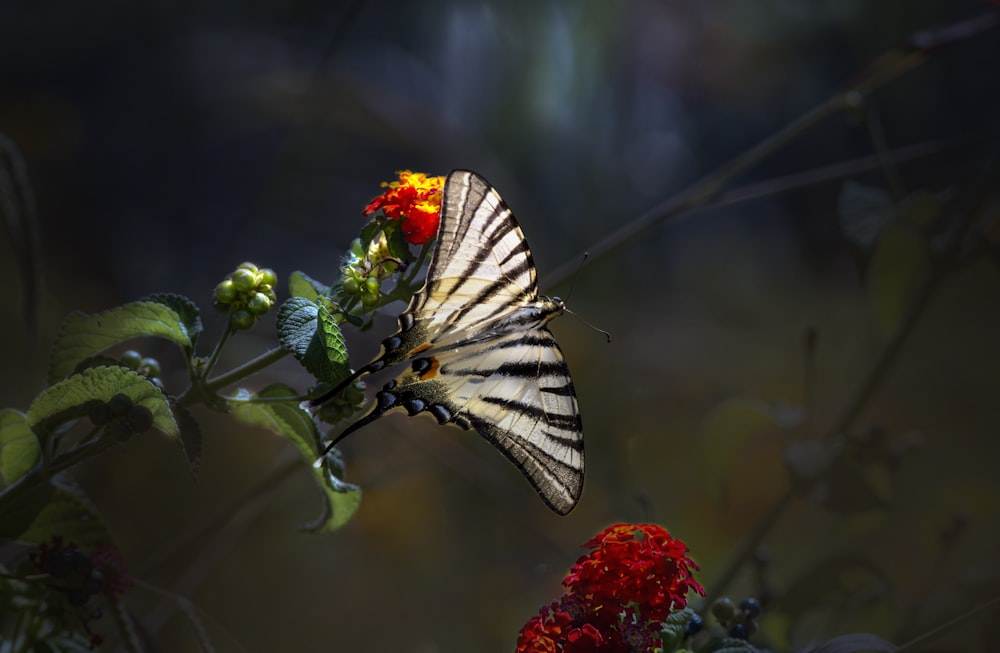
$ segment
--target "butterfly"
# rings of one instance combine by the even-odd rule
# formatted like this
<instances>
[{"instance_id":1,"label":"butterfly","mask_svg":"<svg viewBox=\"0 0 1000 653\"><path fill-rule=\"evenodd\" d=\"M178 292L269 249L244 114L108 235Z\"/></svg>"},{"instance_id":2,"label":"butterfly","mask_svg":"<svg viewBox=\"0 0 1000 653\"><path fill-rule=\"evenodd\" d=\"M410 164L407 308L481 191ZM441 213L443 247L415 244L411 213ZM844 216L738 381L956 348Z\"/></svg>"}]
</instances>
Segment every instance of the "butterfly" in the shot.
<instances>
[{"instance_id":1,"label":"butterfly","mask_svg":"<svg viewBox=\"0 0 1000 653\"><path fill-rule=\"evenodd\" d=\"M562 299L539 297L532 254L517 221L496 190L485 179L472 171L456 170L449 174L443 187L440 225L425 282L398 319L399 330L383 341L380 355L315 403L321 403L361 376L408 361L407 368L378 392L373 407L332 441L326 451L346 436L394 409L403 408L411 416L427 412L439 422L477 431L515 464L550 508L562 515L574 509L582 490L584 463L583 431L575 391L565 359L546 323L566 311Z\"/></svg>"}]
</instances>

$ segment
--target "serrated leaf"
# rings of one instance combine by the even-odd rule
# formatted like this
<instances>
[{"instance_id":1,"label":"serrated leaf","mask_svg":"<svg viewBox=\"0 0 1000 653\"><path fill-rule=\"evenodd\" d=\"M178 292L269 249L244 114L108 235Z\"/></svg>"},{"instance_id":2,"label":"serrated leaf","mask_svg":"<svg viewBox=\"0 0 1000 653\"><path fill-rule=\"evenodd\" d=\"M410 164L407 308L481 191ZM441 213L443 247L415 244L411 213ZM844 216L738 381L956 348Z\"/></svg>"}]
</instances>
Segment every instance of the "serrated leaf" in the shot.
<instances>
[{"instance_id":1,"label":"serrated leaf","mask_svg":"<svg viewBox=\"0 0 1000 653\"><path fill-rule=\"evenodd\" d=\"M290 401L286 403L272 401L264 403L255 403L246 400L257 398L272 399L295 397L297 393L294 389L283 384L274 384L253 395L241 390L234 401L230 402L231 414L240 421L265 428L289 439L310 467L326 496L324 513L316 520L304 526L304 530L315 533L331 532L343 526L356 512L361 500L361 490L358 486L341 481L336 474L343 474L342 466L336 456L325 456L320 467L316 468L313 464L317 459L322 445L319 432L311 415L297 403Z\"/></svg>"},{"instance_id":2,"label":"serrated leaf","mask_svg":"<svg viewBox=\"0 0 1000 653\"><path fill-rule=\"evenodd\" d=\"M927 274L929 267L929 258L924 236L914 229L894 223L885 228L878 239L869 267L867 289L879 325L884 335L890 335L899 324L909 307L918 288Z\"/></svg>"},{"instance_id":3,"label":"serrated leaf","mask_svg":"<svg viewBox=\"0 0 1000 653\"><path fill-rule=\"evenodd\" d=\"M720 500L727 492L727 480L733 466L741 461L747 448L773 432L777 425L771 407L763 401L737 397L725 400L713 409L704 419L699 439L699 455L703 476L716 499Z\"/></svg>"},{"instance_id":4,"label":"serrated leaf","mask_svg":"<svg viewBox=\"0 0 1000 653\"><path fill-rule=\"evenodd\" d=\"M884 228L891 223L896 214L896 208L890 195L881 188L866 186L849 179L842 187L837 200L837 211L842 234L852 243L866 251L870 251Z\"/></svg>"},{"instance_id":5,"label":"serrated leaf","mask_svg":"<svg viewBox=\"0 0 1000 653\"><path fill-rule=\"evenodd\" d=\"M4 484L9 486L19 479L36 465L40 457L39 441L28 425L26 414L10 409L0 410L0 471Z\"/></svg>"},{"instance_id":6,"label":"serrated leaf","mask_svg":"<svg viewBox=\"0 0 1000 653\"><path fill-rule=\"evenodd\" d=\"M79 362L125 340L145 336L161 337L176 343L187 353L191 352L192 342L186 326L174 309L156 301L141 301L120 306L98 314L90 315L75 312L66 318L55 341L49 375L49 384L54 383L68 376Z\"/></svg>"},{"instance_id":7,"label":"serrated leaf","mask_svg":"<svg viewBox=\"0 0 1000 653\"><path fill-rule=\"evenodd\" d=\"M330 291L330 286L323 284L300 271L293 271L289 278L288 284L291 297L301 297L314 302L320 297L328 296Z\"/></svg>"},{"instance_id":8,"label":"serrated leaf","mask_svg":"<svg viewBox=\"0 0 1000 653\"><path fill-rule=\"evenodd\" d=\"M808 653L850 653L875 652L890 652L896 650L896 645L882 638L870 633L851 633L835 637L808 650Z\"/></svg>"},{"instance_id":9,"label":"serrated leaf","mask_svg":"<svg viewBox=\"0 0 1000 653\"><path fill-rule=\"evenodd\" d=\"M96 404L107 401L115 395L121 393L131 398L134 404L144 406L150 410L153 416L153 427L170 436L178 436L178 430L166 398L159 388L137 372L119 366L108 366L87 369L53 385L38 395L29 408L27 415L28 424L41 441L45 441L57 427L71 419L86 416Z\"/></svg>"},{"instance_id":10,"label":"serrated leaf","mask_svg":"<svg viewBox=\"0 0 1000 653\"><path fill-rule=\"evenodd\" d=\"M119 366L128 369L132 369L125 365L118 359L100 354L88 357L79 362L73 370L71 374L77 374L81 373L86 369L97 367Z\"/></svg>"},{"instance_id":11,"label":"serrated leaf","mask_svg":"<svg viewBox=\"0 0 1000 653\"><path fill-rule=\"evenodd\" d=\"M198 306L186 296L174 293L155 293L146 297L143 301L150 301L159 303L172 309L177 313L183 325L192 344L196 342L198 335L204 330Z\"/></svg>"},{"instance_id":12,"label":"serrated leaf","mask_svg":"<svg viewBox=\"0 0 1000 653\"><path fill-rule=\"evenodd\" d=\"M318 304L301 297L293 297L282 304L278 311L278 331L279 341L284 349L289 350L307 370L320 381L333 385L348 377L351 373L347 360L346 344L339 327L332 314L323 303Z\"/></svg>"},{"instance_id":13,"label":"serrated leaf","mask_svg":"<svg viewBox=\"0 0 1000 653\"><path fill-rule=\"evenodd\" d=\"M172 401L170 405L179 430L179 442L190 472L193 478L197 478L201 462L203 437L199 422L184 406Z\"/></svg>"},{"instance_id":14,"label":"serrated leaf","mask_svg":"<svg viewBox=\"0 0 1000 653\"><path fill-rule=\"evenodd\" d=\"M41 483L21 492L17 486L0 495L0 537L37 545L47 542L57 535L83 549L90 549L101 543L111 543L112 539L103 520L80 490L62 477L56 477L49 483Z\"/></svg>"},{"instance_id":15,"label":"serrated leaf","mask_svg":"<svg viewBox=\"0 0 1000 653\"><path fill-rule=\"evenodd\" d=\"M662 647L664 651L674 651L681 643L685 636L688 623L695 614L691 608L687 608L670 613L662 624L662 628L659 636L662 642Z\"/></svg>"}]
</instances>

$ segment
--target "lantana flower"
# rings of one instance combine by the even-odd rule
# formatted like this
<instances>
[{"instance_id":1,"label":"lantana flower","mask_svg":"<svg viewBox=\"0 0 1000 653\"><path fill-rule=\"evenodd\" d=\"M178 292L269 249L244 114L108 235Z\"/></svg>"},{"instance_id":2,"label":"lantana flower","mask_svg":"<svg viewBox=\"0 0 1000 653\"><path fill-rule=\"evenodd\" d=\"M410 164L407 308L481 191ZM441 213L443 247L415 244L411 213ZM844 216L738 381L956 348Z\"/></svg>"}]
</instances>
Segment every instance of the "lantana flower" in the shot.
<instances>
[{"instance_id":1,"label":"lantana flower","mask_svg":"<svg viewBox=\"0 0 1000 653\"><path fill-rule=\"evenodd\" d=\"M582 546L593 550L577 560L563 582L568 592L533 616L521 630L516 647L517 653L626 653L653 648L663 624L672 611L685 609L689 590L704 595L704 590L691 573L699 568L687 555L688 547L656 524L615 524L603 530Z\"/></svg>"},{"instance_id":2,"label":"lantana flower","mask_svg":"<svg viewBox=\"0 0 1000 653\"><path fill-rule=\"evenodd\" d=\"M387 219L399 221L401 231L407 243L418 245L424 245L436 236L440 220L441 196L444 180L442 176L429 177L423 173L416 173L409 170L397 171L400 180L381 183L387 190L372 200L363 211L364 216L370 216L380 211Z\"/></svg>"}]
</instances>

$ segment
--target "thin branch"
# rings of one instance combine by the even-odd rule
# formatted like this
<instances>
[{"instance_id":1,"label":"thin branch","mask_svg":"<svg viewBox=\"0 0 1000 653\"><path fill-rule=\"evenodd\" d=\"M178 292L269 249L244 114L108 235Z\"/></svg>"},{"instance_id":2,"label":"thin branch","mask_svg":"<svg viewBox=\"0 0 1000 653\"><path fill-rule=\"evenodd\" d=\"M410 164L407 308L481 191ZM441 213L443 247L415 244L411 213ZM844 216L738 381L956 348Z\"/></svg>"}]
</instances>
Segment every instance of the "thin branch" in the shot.
<instances>
[{"instance_id":1,"label":"thin branch","mask_svg":"<svg viewBox=\"0 0 1000 653\"><path fill-rule=\"evenodd\" d=\"M921 65L945 46L977 36L1000 27L1000 12L991 12L980 17L935 30L920 31L910 36L901 47L886 53L869 64L853 82L745 152L735 157L678 194L662 202L586 249L595 259L607 254L654 226L671 219L684 212L707 205L718 197L726 185L805 133L841 111L855 108L865 96ZM569 278L578 259L574 256L545 277L549 285L556 285Z\"/></svg>"}]
</instances>

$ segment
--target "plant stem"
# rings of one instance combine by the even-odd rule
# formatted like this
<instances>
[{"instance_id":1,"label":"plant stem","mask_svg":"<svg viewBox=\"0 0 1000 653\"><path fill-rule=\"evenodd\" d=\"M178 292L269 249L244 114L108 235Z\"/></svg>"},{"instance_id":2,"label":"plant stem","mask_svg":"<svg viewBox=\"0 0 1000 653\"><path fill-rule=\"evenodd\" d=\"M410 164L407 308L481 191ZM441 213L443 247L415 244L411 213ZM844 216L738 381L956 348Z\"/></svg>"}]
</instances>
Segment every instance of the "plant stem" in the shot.
<instances>
[{"instance_id":1,"label":"plant stem","mask_svg":"<svg viewBox=\"0 0 1000 653\"><path fill-rule=\"evenodd\" d=\"M206 364L200 373L199 378L203 379L207 378L217 361L225 343L234 332L231 321L231 314L227 318L226 327L216 344Z\"/></svg>"},{"instance_id":2,"label":"plant stem","mask_svg":"<svg viewBox=\"0 0 1000 653\"><path fill-rule=\"evenodd\" d=\"M209 392L214 392L262 369L280 360L289 354L289 351L280 347L276 347L233 369L206 382L204 389Z\"/></svg>"}]
</instances>

